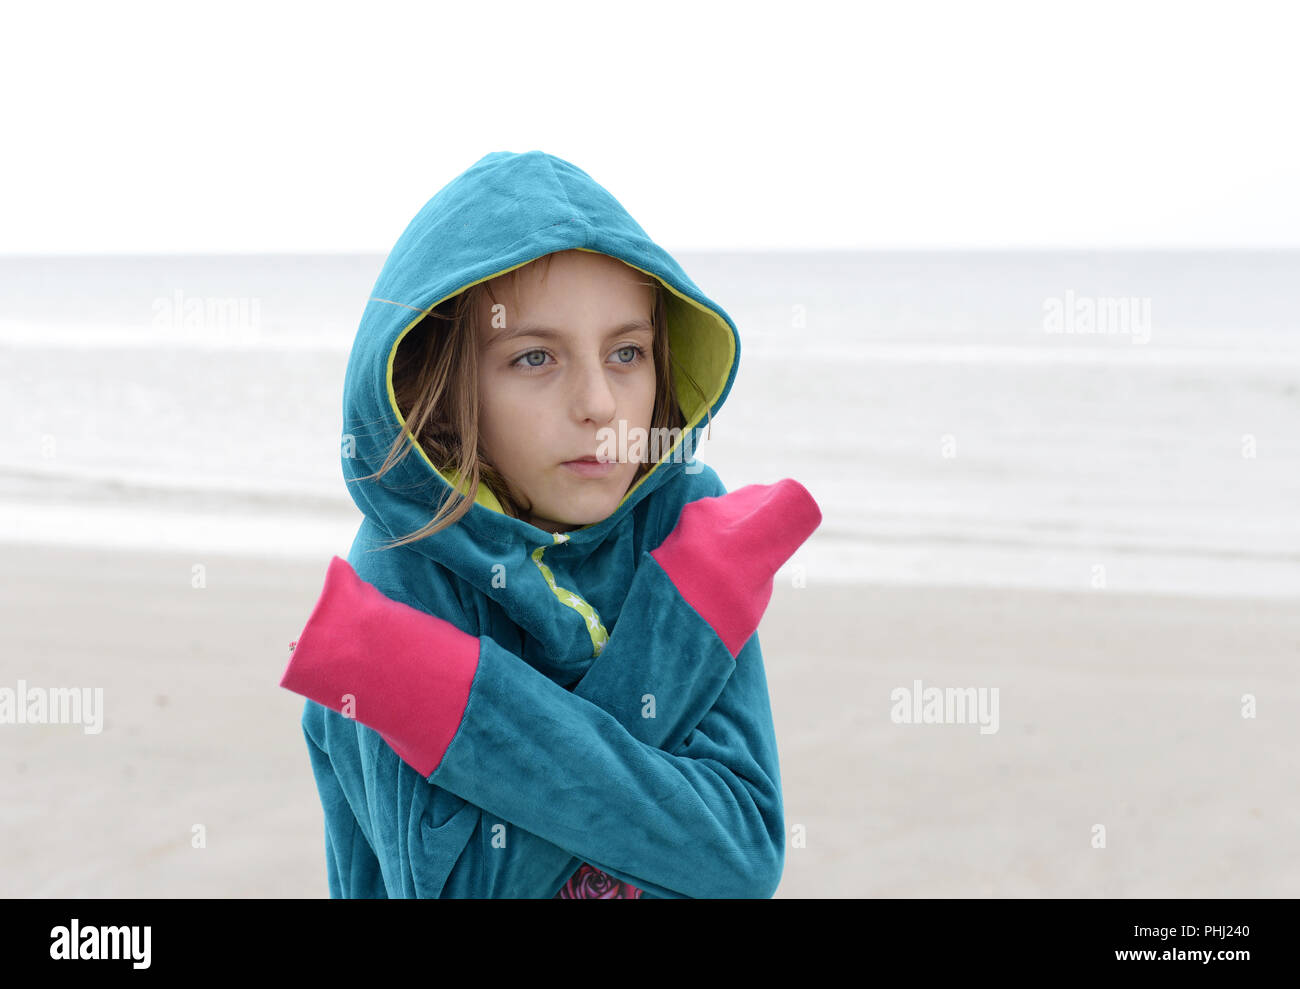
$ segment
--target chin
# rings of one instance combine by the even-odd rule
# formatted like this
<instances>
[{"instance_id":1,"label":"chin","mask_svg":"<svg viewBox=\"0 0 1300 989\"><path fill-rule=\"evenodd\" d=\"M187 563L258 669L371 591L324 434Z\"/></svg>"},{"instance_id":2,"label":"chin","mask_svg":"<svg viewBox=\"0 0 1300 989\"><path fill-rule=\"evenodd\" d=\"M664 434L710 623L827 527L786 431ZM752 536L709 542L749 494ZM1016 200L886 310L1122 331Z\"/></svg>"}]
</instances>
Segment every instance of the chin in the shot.
<instances>
[{"instance_id":1,"label":"chin","mask_svg":"<svg viewBox=\"0 0 1300 989\"><path fill-rule=\"evenodd\" d=\"M554 525L574 529L600 522L609 517L617 507L618 501L614 500L610 505L591 508L584 511L575 512L572 505L567 506L568 510L563 516L559 517L542 515Z\"/></svg>"}]
</instances>

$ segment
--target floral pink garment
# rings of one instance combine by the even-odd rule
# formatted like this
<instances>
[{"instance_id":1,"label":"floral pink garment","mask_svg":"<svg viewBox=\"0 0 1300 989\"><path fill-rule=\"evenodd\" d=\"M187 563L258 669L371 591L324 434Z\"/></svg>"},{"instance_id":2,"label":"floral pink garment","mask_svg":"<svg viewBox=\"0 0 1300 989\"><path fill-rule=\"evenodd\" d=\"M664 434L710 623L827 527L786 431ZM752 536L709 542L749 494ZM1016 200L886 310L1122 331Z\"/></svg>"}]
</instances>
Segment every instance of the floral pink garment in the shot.
<instances>
[{"instance_id":1,"label":"floral pink garment","mask_svg":"<svg viewBox=\"0 0 1300 989\"><path fill-rule=\"evenodd\" d=\"M559 891L554 898L642 898L642 891L638 888L616 879L590 865L584 863Z\"/></svg>"}]
</instances>

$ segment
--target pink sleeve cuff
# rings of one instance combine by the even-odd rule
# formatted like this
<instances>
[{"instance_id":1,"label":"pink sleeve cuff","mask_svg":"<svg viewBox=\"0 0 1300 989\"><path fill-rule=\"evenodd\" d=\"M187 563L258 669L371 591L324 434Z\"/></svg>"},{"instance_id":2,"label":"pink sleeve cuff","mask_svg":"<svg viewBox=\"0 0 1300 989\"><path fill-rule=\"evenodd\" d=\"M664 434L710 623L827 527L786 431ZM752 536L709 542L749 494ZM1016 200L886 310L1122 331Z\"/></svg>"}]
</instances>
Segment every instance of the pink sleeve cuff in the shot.
<instances>
[{"instance_id":1,"label":"pink sleeve cuff","mask_svg":"<svg viewBox=\"0 0 1300 989\"><path fill-rule=\"evenodd\" d=\"M479 660L480 638L463 632L450 622L389 598L359 577L347 562L335 555L329 566L323 591L296 645L280 685L378 731L401 758L427 778L436 770L463 720Z\"/></svg>"},{"instance_id":2,"label":"pink sleeve cuff","mask_svg":"<svg viewBox=\"0 0 1300 989\"><path fill-rule=\"evenodd\" d=\"M735 659L756 630L772 595L774 574L822 522L821 510L807 489L796 480L787 478L770 485L751 484L725 495L699 499L684 506L676 526L663 543L651 553L686 600L709 623Z\"/></svg>"}]
</instances>

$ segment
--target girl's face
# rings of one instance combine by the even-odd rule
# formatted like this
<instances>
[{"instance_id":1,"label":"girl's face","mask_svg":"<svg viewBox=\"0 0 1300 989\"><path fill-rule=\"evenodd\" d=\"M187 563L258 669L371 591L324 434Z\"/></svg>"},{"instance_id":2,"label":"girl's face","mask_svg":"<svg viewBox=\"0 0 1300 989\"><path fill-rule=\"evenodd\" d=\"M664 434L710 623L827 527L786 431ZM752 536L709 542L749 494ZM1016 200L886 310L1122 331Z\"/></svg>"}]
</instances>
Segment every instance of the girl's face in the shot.
<instances>
[{"instance_id":1,"label":"girl's face","mask_svg":"<svg viewBox=\"0 0 1300 989\"><path fill-rule=\"evenodd\" d=\"M630 446L637 429L649 431L656 392L652 325L653 291L641 273L608 256L573 250L552 254L544 281L540 265L519 268L517 312L509 311L508 296L496 307L485 297L478 315L480 452L504 475L528 522L547 531L558 532L601 521L613 513L629 487L639 465L633 458L605 465L599 470L574 469L568 462L596 455L604 428L617 432L623 419Z\"/></svg>"}]
</instances>

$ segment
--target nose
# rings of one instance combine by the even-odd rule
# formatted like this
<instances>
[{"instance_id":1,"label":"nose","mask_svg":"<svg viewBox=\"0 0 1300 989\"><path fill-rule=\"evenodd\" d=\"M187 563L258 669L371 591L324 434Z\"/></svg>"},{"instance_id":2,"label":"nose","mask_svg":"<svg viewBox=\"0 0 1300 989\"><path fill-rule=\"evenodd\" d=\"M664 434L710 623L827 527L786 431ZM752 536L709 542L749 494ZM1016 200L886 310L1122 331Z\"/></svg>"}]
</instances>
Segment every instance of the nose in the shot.
<instances>
[{"instance_id":1,"label":"nose","mask_svg":"<svg viewBox=\"0 0 1300 989\"><path fill-rule=\"evenodd\" d=\"M610 386L609 372L598 358L575 366L572 397L573 409L577 418L582 421L590 421L599 425L607 423L614 417L617 406L616 396Z\"/></svg>"}]
</instances>

